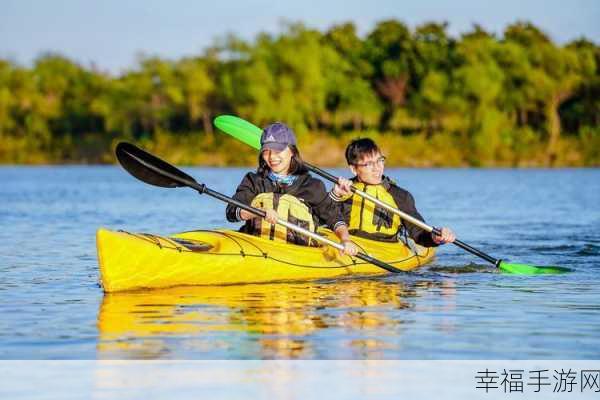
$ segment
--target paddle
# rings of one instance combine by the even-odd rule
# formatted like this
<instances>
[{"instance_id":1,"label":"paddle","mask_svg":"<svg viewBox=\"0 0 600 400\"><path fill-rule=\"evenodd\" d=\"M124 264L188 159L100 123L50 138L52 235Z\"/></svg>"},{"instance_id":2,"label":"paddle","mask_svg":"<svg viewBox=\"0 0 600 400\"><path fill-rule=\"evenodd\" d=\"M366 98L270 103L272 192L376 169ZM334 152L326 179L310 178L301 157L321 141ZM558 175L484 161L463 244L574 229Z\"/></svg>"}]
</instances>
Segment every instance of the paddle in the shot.
<instances>
[{"instance_id":1,"label":"paddle","mask_svg":"<svg viewBox=\"0 0 600 400\"><path fill-rule=\"evenodd\" d=\"M267 214L263 210L252 207L220 193L210 189L182 171L153 155L127 142L120 142L116 148L116 155L119 162L130 174L142 181L152 185L169 188L182 187L189 187L195 189L201 194L206 194L213 197L264 218ZM317 241L340 250L344 249L343 245L303 228L278 218L277 223L289 229L307 236ZM363 253L358 253L356 257L391 272L398 273L403 271L388 264Z\"/></svg>"},{"instance_id":2,"label":"paddle","mask_svg":"<svg viewBox=\"0 0 600 400\"><path fill-rule=\"evenodd\" d=\"M572 271L568 268L556 266L538 266L516 263L509 263L491 256L457 239L453 243L459 247L491 263L501 270L511 273L528 275L545 274L557 274ZM260 138L262 131L259 127L238 117L229 115L225 115L215 118L214 123L217 128L256 149L260 150ZM398 215L406 221L421 228L428 232L432 232L437 235L442 234L438 228L432 227L421 221L395 208L364 192L352 187L351 190L360 196L369 200L383 208ZM305 162L307 169L332 182L337 183L338 178L319 168Z\"/></svg>"}]
</instances>

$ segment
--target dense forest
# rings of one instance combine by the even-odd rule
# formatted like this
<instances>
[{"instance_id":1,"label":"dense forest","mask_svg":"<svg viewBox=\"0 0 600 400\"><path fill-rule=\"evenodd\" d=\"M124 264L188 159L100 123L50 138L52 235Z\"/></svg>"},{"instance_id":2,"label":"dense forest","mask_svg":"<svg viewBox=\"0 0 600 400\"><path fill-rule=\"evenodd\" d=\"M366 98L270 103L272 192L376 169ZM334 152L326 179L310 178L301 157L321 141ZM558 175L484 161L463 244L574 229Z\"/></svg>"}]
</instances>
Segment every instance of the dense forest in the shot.
<instances>
[{"instance_id":1,"label":"dense forest","mask_svg":"<svg viewBox=\"0 0 600 400\"><path fill-rule=\"evenodd\" d=\"M198 56L173 60L141 56L137 66L116 76L92 66L86 67L56 53L41 54L29 68L0 58L0 162L7 164L81 163L114 163L113 149L118 140L132 141L175 163L201 165L253 165L257 152L216 131L211 120L220 114L234 114L261 126L273 121L284 121L296 131L304 158L324 166L343 165L343 150L350 138L370 136L379 141L392 166L600 166L600 46L584 38L558 46L539 28L525 21L508 25L500 37L478 26L456 38L448 35L446 23L427 23L411 29L397 20L382 21L361 37L352 23L337 25L322 33L299 23L288 23L279 35L261 34L249 42L232 35L220 39Z\"/></svg>"}]
</instances>

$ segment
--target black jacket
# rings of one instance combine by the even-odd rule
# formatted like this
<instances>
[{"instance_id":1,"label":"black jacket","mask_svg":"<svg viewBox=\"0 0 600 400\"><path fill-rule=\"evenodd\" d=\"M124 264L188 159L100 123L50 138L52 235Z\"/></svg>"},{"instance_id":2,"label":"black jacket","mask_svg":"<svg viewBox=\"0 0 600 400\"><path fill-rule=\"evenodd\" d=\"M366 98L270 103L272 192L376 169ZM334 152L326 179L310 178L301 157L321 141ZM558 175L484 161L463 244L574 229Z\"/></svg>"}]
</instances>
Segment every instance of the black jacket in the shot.
<instances>
[{"instance_id":1,"label":"black jacket","mask_svg":"<svg viewBox=\"0 0 600 400\"><path fill-rule=\"evenodd\" d=\"M399 209L404 212L421 221L425 222L423 218L417 210L415 204L414 198L410 192L398 186L388 177L384 176L382 180L382 184L386 190L390 193ZM414 225L402 220L402 226L405 231L416 243L426 247L434 247L438 246L433 240L430 233ZM345 200L338 198L332 191L330 195L334 201L341 202L343 215L346 223L350 223L350 218L352 203L352 196ZM391 212L380 208L378 212L391 214ZM360 232L355 232L351 231L350 233L360 236ZM354 177L352 181L356 182L358 178Z\"/></svg>"},{"instance_id":2,"label":"black jacket","mask_svg":"<svg viewBox=\"0 0 600 400\"><path fill-rule=\"evenodd\" d=\"M255 172L249 172L245 176L232 197L237 200L249 205L256 196L261 193L268 193L272 192L292 195L303 201L310 209L313 215L317 217L317 224L325 224L333 230L342 225L346 225L343 218L339 204L334 201L328 194L322 181L314 178L307 173L298 175L293 184L286 186L275 183L267 177L262 176ZM228 205L226 211L226 216L229 222L236 222L240 221L239 214L239 209L233 205Z\"/></svg>"}]
</instances>

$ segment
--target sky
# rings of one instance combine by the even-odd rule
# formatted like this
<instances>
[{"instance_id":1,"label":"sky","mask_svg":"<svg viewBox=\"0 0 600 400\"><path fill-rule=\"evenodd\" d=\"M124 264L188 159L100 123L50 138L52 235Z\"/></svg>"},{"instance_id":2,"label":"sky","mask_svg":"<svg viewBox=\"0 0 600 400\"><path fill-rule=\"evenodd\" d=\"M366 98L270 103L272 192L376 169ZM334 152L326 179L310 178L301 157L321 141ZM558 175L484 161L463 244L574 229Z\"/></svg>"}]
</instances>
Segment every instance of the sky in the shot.
<instances>
[{"instance_id":1,"label":"sky","mask_svg":"<svg viewBox=\"0 0 600 400\"><path fill-rule=\"evenodd\" d=\"M323 31L335 24L354 21L360 35L365 35L381 20L398 19L412 28L427 21L449 22L448 32L455 37L471 29L475 23L500 36L507 25L520 20L530 21L547 33L557 43L562 44L583 36L600 45L600 0L503 0L499 1L469 0L436 1L432 0L303 0L299 1L271 0L95 0L0 0L0 57L28 67L43 52L57 52L87 67L94 65L98 69L115 74L134 68L140 55L154 55L173 60L183 57L200 54L217 39L231 33L250 41L260 32L277 33L282 29L282 21L302 22L309 27Z\"/></svg>"}]
</instances>

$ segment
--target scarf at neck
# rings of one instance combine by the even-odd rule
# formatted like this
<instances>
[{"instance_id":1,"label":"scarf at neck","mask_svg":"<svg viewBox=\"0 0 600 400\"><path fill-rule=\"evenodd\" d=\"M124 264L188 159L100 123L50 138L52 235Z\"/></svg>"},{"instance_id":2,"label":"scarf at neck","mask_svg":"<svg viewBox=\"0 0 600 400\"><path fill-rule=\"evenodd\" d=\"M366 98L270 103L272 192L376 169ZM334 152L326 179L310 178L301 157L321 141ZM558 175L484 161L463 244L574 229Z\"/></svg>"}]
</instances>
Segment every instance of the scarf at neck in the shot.
<instances>
[{"instance_id":1,"label":"scarf at neck","mask_svg":"<svg viewBox=\"0 0 600 400\"><path fill-rule=\"evenodd\" d=\"M275 183L277 183L283 185L288 186L292 185L297 177L296 175L292 175L284 176L277 174L272 171L270 171L268 175L268 178Z\"/></svg>"}]
</instances>

